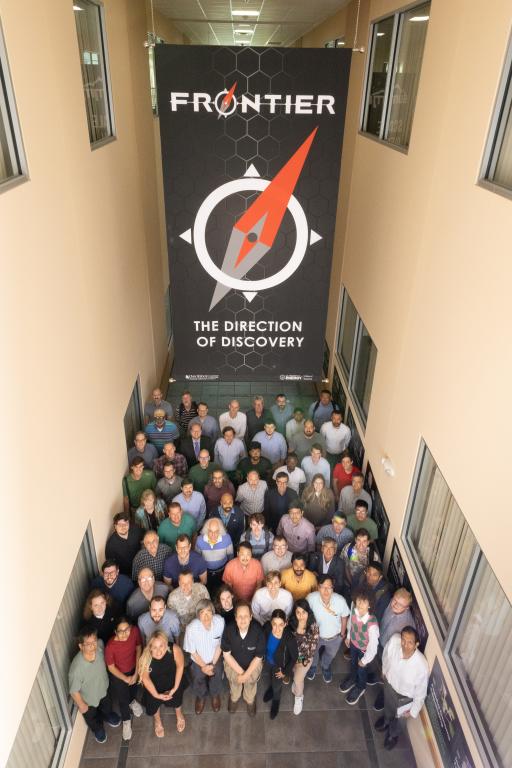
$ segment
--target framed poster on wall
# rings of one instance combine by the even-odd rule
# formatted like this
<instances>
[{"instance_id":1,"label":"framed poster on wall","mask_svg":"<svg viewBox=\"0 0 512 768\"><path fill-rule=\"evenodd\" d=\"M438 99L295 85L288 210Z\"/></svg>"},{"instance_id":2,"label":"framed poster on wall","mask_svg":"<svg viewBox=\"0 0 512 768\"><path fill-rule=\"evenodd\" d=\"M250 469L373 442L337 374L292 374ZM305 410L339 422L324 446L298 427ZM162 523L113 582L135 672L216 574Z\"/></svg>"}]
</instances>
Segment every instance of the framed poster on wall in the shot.
<instances>
[{"instance_id":1,"label":"framed poster on wall","mask_svg":"<svg viewBox=\"0 0 512 768\"><path fill-rule=\"evenodd\" d=\"M416 626L420 639L420 650L424 651L429 634L413 591L399 548L395 539L393 543L387 574L388 580L397 587L404 587L412 593L413 599L411 608L415 621Z\"/></svg>"},{"instance_id":2,"label":"framed poster on wall","mask_svg":"<svg viewBox=\"0 0 512 768\"><path fill-rule=\"evenodd\" d=\"M428 691L425 705L428 712L433 731L443 762L444 768L474 768L474 764L449 692L439 662L436 656L429 680Z\"/></svg>"},{"instance_id":3,"label":"framed poster on wall","mask_svg":"<svg viewBox=\"0 0 512 768\"><path fill-rule=\"evenodd\" d=\"M328 378L330 359L330 350L326 340L324 338L324 345L323 360L322 369L324 378Z\"/></svg>"},{"instance_id":4,"label":"framed poster on wall","mask_svg":"<svg viewBox=\"0 0 512 768\"><path fill-rule=\"evenodd\" d=\"M377 487L369 461L366 469L364 485L366 489L372 498L372 512L371 516L377 524L379 535L376 544L382 559L383 558L386 546L390 523L381 497Z\"/></svg>"}]
</instances>

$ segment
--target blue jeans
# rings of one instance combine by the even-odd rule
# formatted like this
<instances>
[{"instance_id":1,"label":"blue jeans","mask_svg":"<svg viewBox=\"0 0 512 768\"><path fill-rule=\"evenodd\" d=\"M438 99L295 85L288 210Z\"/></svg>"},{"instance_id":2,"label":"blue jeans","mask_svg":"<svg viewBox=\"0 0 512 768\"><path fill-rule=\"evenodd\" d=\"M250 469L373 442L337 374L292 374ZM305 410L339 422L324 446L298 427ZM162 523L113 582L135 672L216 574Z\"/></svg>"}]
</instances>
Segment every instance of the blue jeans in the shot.
<instances>
[{"instance_id":1,"label":"blue jeans","mask_svg":"<svg viewBox=\"0 0 512 768\"><path fill-rule=\"evenodd\" d=\"M361 691L366 689L368 673L367 668L359 666L359 660L363 657L365 652L360 650L351 643L350 648L350 652L351 676L357 686Z\"/></svg>"},{"instance_id":2,"label":"blue jeans","mask_svg":"<svg viewBox=\"0 0 512 768\"><path fill-rule=\"evenodd\" d=\"M326 639L320 638L318 646L313 659L313 666L317 667L320 656L320 651L323 647L323 653L321 656L321 661L322 669L329 670L334 659L338 651L342 641L341 635L338 635L330 639Z\"/></svg>"}]
</instances>

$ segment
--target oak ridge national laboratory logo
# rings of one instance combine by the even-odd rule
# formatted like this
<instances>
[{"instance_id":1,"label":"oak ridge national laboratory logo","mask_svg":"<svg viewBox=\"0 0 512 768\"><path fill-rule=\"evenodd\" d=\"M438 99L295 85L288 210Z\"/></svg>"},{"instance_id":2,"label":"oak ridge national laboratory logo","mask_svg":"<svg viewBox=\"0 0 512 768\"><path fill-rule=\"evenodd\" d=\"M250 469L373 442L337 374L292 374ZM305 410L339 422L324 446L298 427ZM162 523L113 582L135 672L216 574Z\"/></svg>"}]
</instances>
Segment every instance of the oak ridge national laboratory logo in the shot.
<instances>
[{"instance_id":1,"label":"oak ridge national laboratory logo","mask_svg":"<svg viewBox=\"0 0 512 768\"><path fill-rule=\"evenodd\" d=\"M293 193L318 129L315 128L271 181L261 178L255 166L251 164L242 178L236 179L220 185L209 194L200 206L195 218L193 228L181 233L180 237L194 247L200 264L216 283L209 309L210 312L230 290L241 291L249 302L261 291L276 287L290 278L302 263L308 247L321 240L322 236L310 228L303 208ZM216 266L209 253L206 243L206 231L210 215L224 199L234 194L255 191L260 193L238 220L233 227L221 267ZM295 246L287 263L273 275L259 280L245 280L245 275L271 250L287 209L292 216L296 231ZM221 103L227 111L233 98L234 86Z\"/></svg>"}]
</instances>

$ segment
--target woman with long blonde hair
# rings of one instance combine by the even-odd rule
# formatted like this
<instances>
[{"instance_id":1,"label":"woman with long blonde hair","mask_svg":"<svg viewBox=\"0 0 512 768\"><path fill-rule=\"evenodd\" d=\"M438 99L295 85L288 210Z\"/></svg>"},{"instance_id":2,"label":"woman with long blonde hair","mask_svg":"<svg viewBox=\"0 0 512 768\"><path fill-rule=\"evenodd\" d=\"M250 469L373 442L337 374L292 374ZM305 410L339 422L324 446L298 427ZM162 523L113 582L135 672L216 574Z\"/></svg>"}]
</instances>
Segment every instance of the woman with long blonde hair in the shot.
<instances>
[{"instance_id":1,"label":"woman with long blonde hair","mask_svg":"<svg viewBox=\"0 0 512 768\"><path fill-rule=\"evenodd\" d=\"M175 643L170 643L167 635L158 629L151 636L140 658L138 670L140 681L144 688L142 701L146 709L146 713L153 716L155 735L161 739L164 735L164 729L160 714L160 707L162 703L167 707L171 707L175 709L178 733L183 732L186 725L182 710L183 688L184 656L182 651Z\"/></svg>"}]
</instances>

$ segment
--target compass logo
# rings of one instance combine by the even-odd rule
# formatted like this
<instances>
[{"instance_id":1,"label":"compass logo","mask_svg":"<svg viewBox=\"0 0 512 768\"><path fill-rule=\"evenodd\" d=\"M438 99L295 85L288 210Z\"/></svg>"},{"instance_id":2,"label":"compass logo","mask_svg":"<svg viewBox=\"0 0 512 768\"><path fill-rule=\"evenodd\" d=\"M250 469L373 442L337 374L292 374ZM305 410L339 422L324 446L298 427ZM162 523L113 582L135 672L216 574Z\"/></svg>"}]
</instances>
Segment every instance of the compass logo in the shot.
<instances>
[{"instance_id":1,"label":"compass logo","mask_svg":"<svg viewBox=\"0 0 512 768\"><path fill-rule=\"evenodd\" d=\"M202 267L216 282L209 310L211 311L230 290L242 291L250 302L259 291L275 287L290 278L302 263L308 247L321 240L322 236L310 229L303 209L293 193L318 129L316 127L271 181L262 179L253 164L242 178L223 184L211 192L202 203L196 215L193 227L179 236L194 247ZM228 196L249 191L261 192L238 220L232 230L221 268L213 262L206 245L206 230L209 218L216 206ZM287 209L292 216L296 230L295 247L286 265L272 276L259 280L245 280L246 274L271 250ZM234 91L234 86L229 93L228 110Z\"/></svg>"}]
</instances>

